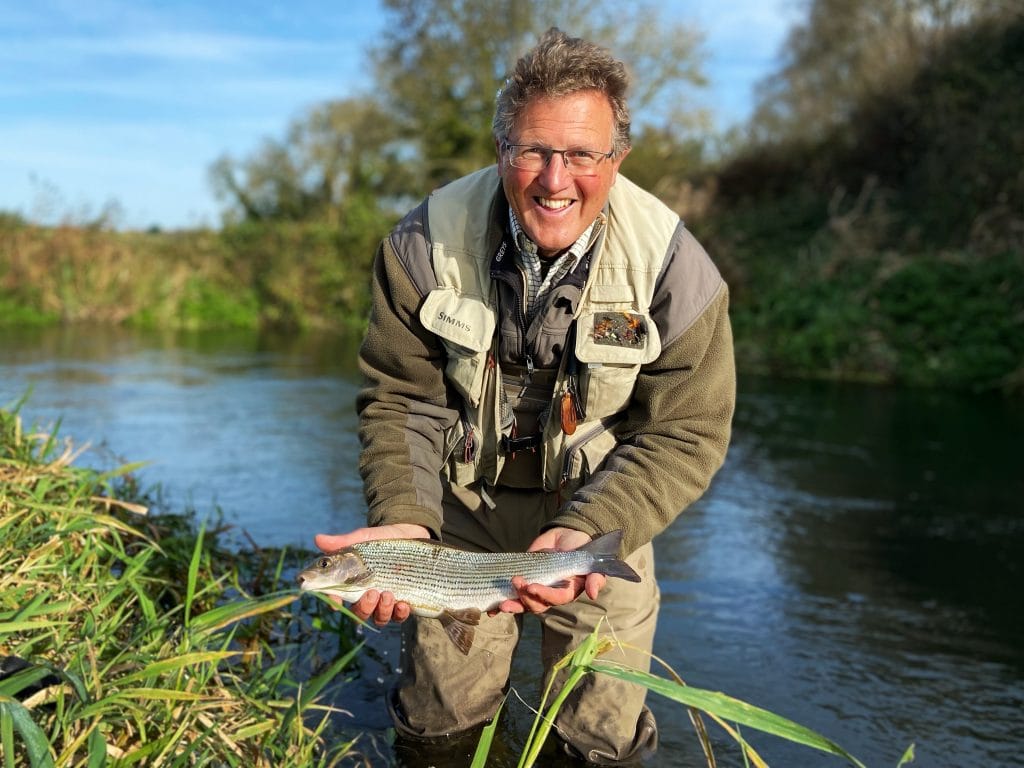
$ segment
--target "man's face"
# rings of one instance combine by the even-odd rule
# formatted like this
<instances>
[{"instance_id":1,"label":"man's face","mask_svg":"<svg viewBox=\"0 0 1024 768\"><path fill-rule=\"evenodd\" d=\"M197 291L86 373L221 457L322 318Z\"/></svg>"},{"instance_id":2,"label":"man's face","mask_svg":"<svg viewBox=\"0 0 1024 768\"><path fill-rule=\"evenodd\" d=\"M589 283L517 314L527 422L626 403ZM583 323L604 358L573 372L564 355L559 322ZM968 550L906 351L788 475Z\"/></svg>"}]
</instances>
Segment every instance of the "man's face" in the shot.
<instances>
[{"instance_id":1,"label":"man's face","mask_svg":"<svg viewBox=\"0 0 1024 768\"><path fill-rule=\"evenodd\" d=\"M546 167L539 171L527 171L510 165L507 151L498 144L499 170L506 196L522 227L544 257L553 257L571 246L595 219L604 206L626 152L602 161L586 175L572 175L559 154L553 155ZM614 122L611 104L602 92L584 91L560 98L543 98L532 101L518 117L508 138L509 143L558 149L594 150L605 154L612 149Z\"/></svg>"}]
</instances>

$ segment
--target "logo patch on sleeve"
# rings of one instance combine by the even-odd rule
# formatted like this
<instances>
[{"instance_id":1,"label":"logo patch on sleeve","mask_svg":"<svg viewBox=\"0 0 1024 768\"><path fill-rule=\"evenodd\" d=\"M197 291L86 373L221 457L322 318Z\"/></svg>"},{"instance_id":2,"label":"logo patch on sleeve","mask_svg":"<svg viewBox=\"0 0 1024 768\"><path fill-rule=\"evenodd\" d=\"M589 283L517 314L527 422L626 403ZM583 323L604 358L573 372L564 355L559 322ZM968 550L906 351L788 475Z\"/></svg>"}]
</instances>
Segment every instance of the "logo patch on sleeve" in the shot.
<instances>
[{"instance_id":1,"label":"logo patch on sleeve","mask_svg":"<svg viewBox=\"0 0 1024 768\"><path fill-rule=\"evenodd\" d=\"M594 315L593 339L596 344L602 345L633 348L644 346L647 334L646 322L643 316L628 312L599 312Z\"/></svg>"}]
</instances>

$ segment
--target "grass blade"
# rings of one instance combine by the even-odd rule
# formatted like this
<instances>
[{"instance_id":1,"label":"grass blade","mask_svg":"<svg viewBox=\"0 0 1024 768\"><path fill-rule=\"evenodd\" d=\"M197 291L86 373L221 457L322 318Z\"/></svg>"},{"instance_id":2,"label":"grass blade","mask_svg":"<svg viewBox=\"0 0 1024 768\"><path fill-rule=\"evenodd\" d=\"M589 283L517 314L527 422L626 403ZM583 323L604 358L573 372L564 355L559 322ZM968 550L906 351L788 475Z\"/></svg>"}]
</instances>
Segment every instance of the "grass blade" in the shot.
<instances>
[{"instance_id":1,"label":"grass blade","mask_svg":"<svg viewBox=\"0 0 1024 768\"><path fill-rule=\"evenodd\" d=\"M284 594L278 593L255 598L251 598L217 607L194 618L189 625L192 630L201 633L210 633L243 619L269 612L285 606L297 600L300 595L295 590Z\"/></svg>"},{"instance_id":2,"label":"grass blade","mask_svg":"<svg viewBox=\"0 0 1024 768\"><path fill-rule=\"evenodd\" d=\"M500 715L506 700L507 699L503 698L492 720L488 725L484 727L477 745L470 768L485 768L487 759L496 733Z\"/></svg>"},{"instance_id":3,"label":"grass blade","mask_svg":"<svg viewBox=\"0 0 1024 768\"><path fill-rule=\"evenodd\" d=\"M88 738L88 759L87 768L103 768L107 763L107 745L102 733L98 727L94 727Z\"/></svg>"},{"instance_id":4,"label":"grass blade","mask_svg":"<svg viewBox=\"0 0 1024 768\"><path fill-rule=\"evenodd\" d=\"M722 693L681 685L645 672L626 668L608 661L594 661L589 665L593 671L638 684L670 699L720 717L725 720L738 723L787 740L844 758L859 768L866 768L862 763L837 744L815 732L790 720Z\"/></svg>"},{"instance_id":5,"label":"grass blade","mask_svg":"<svg viewBox=\"0 0 1024 768\"><path fill-rule=\"evenodd\" d=\"M196 590L196 585L201 557L203 540L205 531L205 521L202 522L196 537L196 541L188 569L186 588L186 596L184 608L184 623L186 627L191 627L191 621L192 607Z\"/></svg>"},{"instance_id":6,"label":"grass blade","mask_svg":"<svg viewBox=\"0 0 1024 768\"><path fill-rule=\"evenodd\" d=\"M184 655L151 663L144 668L123 677L119 682L123 683L152 676L158 676L170 672L177 671L188 666L210 662L217 662L237 655L241 652L220 651L191 652Z\"/></svg>"},{"instance_id":7,"label":"grass blade","mask_svg":"<svg viewBox=\"0 0 1024 768\"><path fill-rule=\"evenodd\" d=\"M36 631L49 629L55 626L65 625L69 623L65 621L35 620L15 620L17 621L0 622L0 636L7 634Z\"/></svg>"},{"instance_id":8,"label":"grass blade","mask_svg":"<svg viewBox=\"0 0 1024 768\"><path fill-rule=\"evenodd\" d=\"M13 697L25 689L43 680L48 677L52 677L52 672L47 667L32 665L0 681L0 696Z\"/></svg>"},{"instance_id":9,"label":"grass blade","mask_svg":"<svg viewBox=\"0 0 1024 768\"><path fill-rule=\"evenodd\" d=\"M915 757L915 744L911 743L901 758L900 762L897 764L897 768L899 768L914 761Z\"/></svg>"},{"instance_id":10,"label":"grass blade","mask_svg":"<svg viewBox=\"0 0 1024 768\"><path fill-rule=\"evenodd\" d=\"M13 741L8 745L8 737L13 735L12 731L16 730L20 735L26 749L32 768L53 768L54 763L46 735L33 720L28 710L18 700L5 696L0 696L0 723L2 723L4 750L9 759L9 764L14 765Z\"/></svg>"},{"instance_id":11,"label":"grass blade","mask_svg":"<svg viewBox=\"0 0 1024 768\"><path fill-rule=\"evenodd\" d=\"M0 749L4 758L4 764L5 768L14 768L15 764L14 741L14 733L13 718L4 710L0 709Z\"/></svg>"},{"instance_id":12,"label":"grass blade","mask_svg":"<svg viewBox=\"0 0 1024 768\"><path fill-rule=\"evenodd\" d=\"M281 727L282 732L287 731L293 719L303 711L320 693L329 682L335 679L340 672L347 666L361 649L365 643L360 644L332 663L329 667L306 684L300 692L285 718Z\"/></svg>"}]
</instances>

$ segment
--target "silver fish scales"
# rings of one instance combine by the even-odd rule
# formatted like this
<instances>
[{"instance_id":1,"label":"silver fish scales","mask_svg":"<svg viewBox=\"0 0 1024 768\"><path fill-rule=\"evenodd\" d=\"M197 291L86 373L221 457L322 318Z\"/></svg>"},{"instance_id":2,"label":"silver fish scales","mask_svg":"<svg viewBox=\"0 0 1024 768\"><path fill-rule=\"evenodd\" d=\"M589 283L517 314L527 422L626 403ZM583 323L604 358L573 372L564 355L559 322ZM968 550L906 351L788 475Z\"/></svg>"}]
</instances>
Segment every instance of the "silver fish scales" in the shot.
<instances>
[{"instance_id":1,"label":"silver fish scales","mask_svg":"<svg viewBox=\"0 0 1024 768\"><path fill-rule=\"evenodd\" d=\"M319 557L297 576L301 589L331 594L349 602L356 602L367 590L390 591L397 600L408 603L417 615L439 619L451 639L462 652L468 655L481 614L497 607L502 601L517 597L511 581L514 576L521 576L528 582L551 586L562 583L573 576L597 573L636 582L640 577L617 554L622 538L622 531L613 531L573 551L483 553L466 551L424 539L383 539L359 543Z\"/></svg>"}]
</instances>

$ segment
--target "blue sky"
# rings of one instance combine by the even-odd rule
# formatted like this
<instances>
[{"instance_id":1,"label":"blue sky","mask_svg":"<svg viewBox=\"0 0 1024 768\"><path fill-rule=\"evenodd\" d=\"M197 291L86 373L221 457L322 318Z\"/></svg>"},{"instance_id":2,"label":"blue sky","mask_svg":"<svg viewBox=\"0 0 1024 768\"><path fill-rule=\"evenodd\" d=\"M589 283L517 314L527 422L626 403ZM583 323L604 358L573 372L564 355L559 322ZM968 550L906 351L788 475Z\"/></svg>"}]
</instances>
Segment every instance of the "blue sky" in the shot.
<instances>
[{"instance_id":1,"label":"blue sky","mask_svg":"<svg viewBox=\"0 0 1024 768\"><path fill-rule=\"evenodd\" d=\"M220 211L207 179L207 167L222 154L246 157L267 137L282 138L288 123L317 103L366 91L371 79L365 51L385 21L376 1L308 0L230 2L211 0L0 0L0 208L45 223L93 218L112 200L122 207L117 223L126 228L217 226ZM700 28L705 35L706 72L711 82L702 99L721 125L742 120L750 111L753 84L773 69L786 32L800 16L798 0L670 0L663 3L666 14Z\"/></svg>"}]
</instances>

